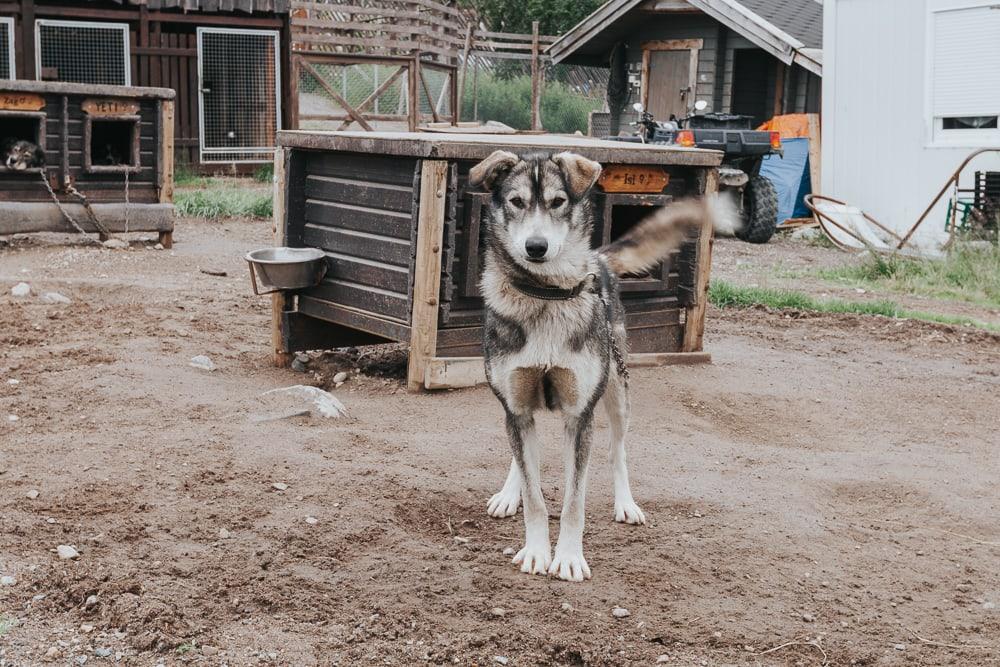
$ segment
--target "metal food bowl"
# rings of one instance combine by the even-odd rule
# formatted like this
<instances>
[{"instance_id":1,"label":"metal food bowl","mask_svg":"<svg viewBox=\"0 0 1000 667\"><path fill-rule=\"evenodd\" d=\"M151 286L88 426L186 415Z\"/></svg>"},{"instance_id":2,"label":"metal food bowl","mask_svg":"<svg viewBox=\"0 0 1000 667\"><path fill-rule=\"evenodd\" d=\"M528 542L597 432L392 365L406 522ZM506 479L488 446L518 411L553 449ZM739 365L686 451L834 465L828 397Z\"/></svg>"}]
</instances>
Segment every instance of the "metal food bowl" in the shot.
<instances>
[{"instance_id":1,"label":"metal food bowl","mask_svg":"<svg viewBox=\"0 0 1000 667\"><path fill-rule=\"evenodd\" d=\"M327 270L326 257L324 251L314 248L273 247L250 251L245 257L249 264L254 294L262 295L280 291L297 290L319 285ZM266 288L262 292L258 287L258 277L261 287Z\"/></svg>"}]
</instances>

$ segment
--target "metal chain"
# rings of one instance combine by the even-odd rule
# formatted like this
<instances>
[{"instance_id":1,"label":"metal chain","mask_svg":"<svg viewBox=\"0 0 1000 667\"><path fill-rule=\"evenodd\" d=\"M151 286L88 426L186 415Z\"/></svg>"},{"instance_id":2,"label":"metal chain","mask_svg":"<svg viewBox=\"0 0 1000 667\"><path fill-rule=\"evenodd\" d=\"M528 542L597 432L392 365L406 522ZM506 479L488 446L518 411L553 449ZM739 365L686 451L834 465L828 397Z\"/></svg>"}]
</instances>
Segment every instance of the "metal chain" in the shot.
<instances>
[{"instance_id":1,"label":"metal chain","mask_svg":"<svg viewBox=\"0 0 1000 667\"><path fill-rule=\"evenodd\" d=\"M124 195L125 199L124 218L124 233L129 234L129 193L130 171L126 169L124 177Z\"/></svg>"},{"instance_id":2,"label":"metal chain","mask_svg":"<svg viewBox=\"0 0 1000 667\"><path fill-rule=\"evenodd\" d=\"M67 221L75 229L81 234L85 236L88 234L69 213L61 202L51 186L43 169L40 173L44 187L48 191L57 207Z\"/></svg>"},{"instance_id":3,"label":"metal chain","mask_svg":"<svg viewBox=\"0 0 1000 667\"><path fill-rule=\"evenodd\" d=\"M606 316L606 324L609 346L617 367L617 371L622 378L627 386L629 378L629 373L626 362L614 334L611 319L611 314L612 310L603 291L599 292L600 301L604 305Z\"/></svg>"},{"instance_id":4,"label":"metal chain","mask_svg":"<svg viewBox=\"0 0 1000 667\"><path fill-rule=\"evenodd\" d=\"M110 239L112 235L110 231L104 224L100 222L86 197L74 187L72 183L66 183L66 190L80 200L86 211L90 220L99 231L101 235Z\"/></svg>"}]
</instances>

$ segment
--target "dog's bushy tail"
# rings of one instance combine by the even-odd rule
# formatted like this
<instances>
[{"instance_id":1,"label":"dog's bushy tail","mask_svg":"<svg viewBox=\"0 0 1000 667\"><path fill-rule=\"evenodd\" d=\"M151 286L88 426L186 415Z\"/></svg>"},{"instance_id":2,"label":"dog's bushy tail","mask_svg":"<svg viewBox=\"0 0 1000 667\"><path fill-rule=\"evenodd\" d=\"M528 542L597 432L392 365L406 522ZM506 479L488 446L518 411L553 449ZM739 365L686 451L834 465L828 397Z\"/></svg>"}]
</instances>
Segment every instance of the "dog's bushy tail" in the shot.
<instances>
[{"instance_id":1,"label":"dog's bushy tail","mask_svg":"<svg viewBox=\"0 0 1000 667\"><path fill-rule=\"evenodd\" d=\"M656 265L682 244L685 238L695 233L710 220L717 233L731 235L739 228L739 217L729 197L714 196L698 200L683 200L661 208L637 224L624 235L597 251L605 258L610 270L618 275L640 274Z\"/></svg>"}]
</instances>

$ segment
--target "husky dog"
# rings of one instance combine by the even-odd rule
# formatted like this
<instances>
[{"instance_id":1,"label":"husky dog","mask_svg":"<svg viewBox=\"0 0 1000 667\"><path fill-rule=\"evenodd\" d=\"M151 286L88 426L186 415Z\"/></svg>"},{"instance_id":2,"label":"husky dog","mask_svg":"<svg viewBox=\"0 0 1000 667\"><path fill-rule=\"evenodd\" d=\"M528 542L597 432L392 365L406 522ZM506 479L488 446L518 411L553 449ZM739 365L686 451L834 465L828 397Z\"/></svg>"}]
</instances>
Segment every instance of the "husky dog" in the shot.
<instances>
[{"instance_id":1,"label":"husky dog","mask_svg":"<svg viewBox=\"0 0 1000 667\"><path fill-rule=\"evenodd\" d=\"M470 170L469 183L490 190L482 291L485 300L484 353L487 380L506 412L506 428L514 455L504 488L490 499L487 512L494 517L513 516L524 499L525 545L512 559L524 573L556 575L564 580L579 581L592 577L582 549L585 493L595 404L603 397L610 424L615 521L630 524L645 524L645 516L634 500L629 484L624 443L629 415L627 388L625 315L619 296L619 276L640 273L653 267L682 242L685 235L714 216L704 202L683 201L660 209L613 243L595 251L591 247L593 216L589 192L601 173L601 165L574 153L521 157L498 150ZM559 533L553 557L550 547L548 515L539 479L540 444L535 431L534 411L544 408L561 410L564 420L564 450L565 486Z\"/></svg>"},{"instance_id":2,"label":"husky dog","mask_svg":"<svg viewBox=\"0 0 1000 667\"><path fill-rule=\"evenodd\" d=\"M45 155L43 150L37 145L29 141L13 139L5 139L0 148L4 166L8 169L15 170L22 170L43 167L45 163Z\"/></svg>"}]
</instances>

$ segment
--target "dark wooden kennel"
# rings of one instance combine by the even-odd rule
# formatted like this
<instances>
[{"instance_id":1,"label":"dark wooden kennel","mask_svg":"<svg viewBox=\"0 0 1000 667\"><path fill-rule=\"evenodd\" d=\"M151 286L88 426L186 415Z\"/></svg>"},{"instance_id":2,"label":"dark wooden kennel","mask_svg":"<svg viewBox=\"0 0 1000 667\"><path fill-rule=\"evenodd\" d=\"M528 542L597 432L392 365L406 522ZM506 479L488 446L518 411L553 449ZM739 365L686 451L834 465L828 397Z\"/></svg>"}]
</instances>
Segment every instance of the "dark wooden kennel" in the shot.
<instances>
[{"instance_id":1,"label":"dark wooden kennel","mask_svg":"<svg viewBox=\"0 0 1000 667\"><path fill-rule=\"evenodd\" d=\"M174 225L173 188L173 90L54 82L10 80L0 82L0 138L27 139L43 148L46 160L43 168L15 172L0 163L0 234L77 231L65 217L67 213L85 232L99 232L91 216L110 232L157 232L164 246L170 247ZM62 212L43 182L43 176L66 211Z\"/></svg>"},{"instance_id":2,"label":"dark wooden kennel","mask_svg":"<svg viewBox=\"0 0 1000 667\"><path fill-rule=\"evenodd\" d=\"M489 195L467 187L469 169L499 147L517 153L572 150L601 162L605 169L594 194L597 214L594 244L607 243L655 208L677 198L715 192L721 153L597 140L576 136L329 132L280 132L276 162L275 245L322 248L328 255L328 271L322 283L314 288L273 296L273 340L277 364L286 364L294 351L397 341L410 343L409 382L410 389L467 386L484 380L481 352L482 302L478 288L483 213ZM646 277L623 280L623 298L628 315L630 363L651 364L706 361L702 341L712 233L709 226Z\"/></svg>"}]
</instances>

